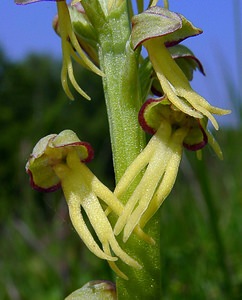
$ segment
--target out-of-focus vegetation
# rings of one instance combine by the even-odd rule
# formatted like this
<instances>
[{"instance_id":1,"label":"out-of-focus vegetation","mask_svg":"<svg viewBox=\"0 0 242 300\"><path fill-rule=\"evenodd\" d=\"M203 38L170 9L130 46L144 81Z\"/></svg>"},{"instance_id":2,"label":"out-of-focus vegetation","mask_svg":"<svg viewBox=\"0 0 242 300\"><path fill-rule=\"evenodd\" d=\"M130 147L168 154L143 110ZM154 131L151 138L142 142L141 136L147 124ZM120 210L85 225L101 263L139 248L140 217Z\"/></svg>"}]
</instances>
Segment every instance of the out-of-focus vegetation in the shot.
<instances>
[{"instance_id":1,"label":"out-of-focus vegetation","mask_svg":"<svg viewBox=\"0 0 242 300\"><path fill-rule=\"evenodd\" d=\"M113 176L108 128L100 78L81 70L77 76L88 94L92 97L92 102L82 99L70 102L66 97L60 85L60 64L49 57L30 56L22 62L12 63L1 52L0 60L0 229L0 299L20 299L51 300L61 299L90 280L99 279L112 279L107 263L98 259L87 250L71 226L65 201L60 191L51 194L39 193L30 188L24 166L33 147L40 138L51 133L58 133L64 129L73 129L80 138L91 143L95 150L95 159L89 166L104 183L113 189ZM161 209L162 226L161 231L162 239L161 248L163 291L164 299L202 299L242 299L242 184L241 127L236 128L222 128L216 135L223 149L224 161L219 161L212 152L207 149L202 162L196 160L193 153L186 152L174 190Z\"/></svg>"}]
</instances>

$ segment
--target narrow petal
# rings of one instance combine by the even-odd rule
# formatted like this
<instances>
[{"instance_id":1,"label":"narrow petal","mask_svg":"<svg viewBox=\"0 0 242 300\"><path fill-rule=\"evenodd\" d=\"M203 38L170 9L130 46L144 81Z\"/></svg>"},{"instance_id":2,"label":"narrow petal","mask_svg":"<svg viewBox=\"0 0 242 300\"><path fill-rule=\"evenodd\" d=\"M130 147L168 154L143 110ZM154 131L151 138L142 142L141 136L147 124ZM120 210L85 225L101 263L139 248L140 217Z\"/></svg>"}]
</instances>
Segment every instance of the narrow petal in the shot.
<instances>
[{"instance_id":1,"label":"narrow petal","mask_svg":"<svg viewBox=\"0 0 242 300\"><path fill-rule=\"evenodd\" d=\"M150 157L153 153L154 149L153 145L149 144L131 164L127 169L125 173L120 180L115 188L114 193L119 199L126 191L129 187L130 185L133 181L144 168L148 163Z\"/></svg>"},{"instance_id":2,"label":"narrow petal","mask_svg":"<svg viewBox=\"0 0 242 300\"><path fill-rule=\"evenodd\" d=\"M68 85L68 76L67 78L68 70L68 64L70 59L67 48L66 50L63 48L69 46L65 44L65 45L62 46L62 57L63 55L62 61L61 78L62 87L67 96L70 100L74 100L73 94L71 92Z\"/></svg>"},{"instance_id":3,"label":"narrow petal","mask_svg":"<svg viewBox=\"0 0 242 300\"><path fill-rule=\"evenodd\" d=\"M60 2L58 1L57 3L59 19L60 19L59 22L63 22L63 26L59 25L61 26L60 31L63 31L63 37L65 38L69 38L72 45L76 51L88 68L98 75L102 76L104 75L102 71L92 63L92 62L86 55L80 46L78 41L72 29L72 28L69 11L66 3L62 1Z\"/></svg>"},{"instance_id":4,"label":"narrow petal","mask_svg":"<svg viewBox=\"0 0 242 300\"><path fill-rule=\"evenodd\" d=\"M223 154L221 149L218 143L212 134L208 129L206 129L206 133L208 138L208 142L209 144L212 148L218 157L219 159L223 160Z\"/></svg>"},{"instance_id":5,"label":"narrow petal","mask_svg":"<svg viewBox=\"0 0 242 300\"><path fill-rule=\"evenodd\" d=\"M67 68L67 72L69 76L70 81L77 92L81 95L88 100L90 100L90 97L81 89L76 80L74 75L72 63L70 58L68 64Z\"/></svg>"},{"instance_id":6,"label":"narrow petal","mask_svg":"<svg viewBox=\"0 0 242 300\"><path fill-rule=\"evenodd\" d=\"M71 46L68 40L68 33L65 28L62 30L60 30L61 35L62 51L63 60L62 64L61 77L62 86L65 92L69 99L73 100L74 99L73 95L70 90L68 84L68 76L73 86L77 91L79 93L85 98L89 100L90 100L90 98L79 86L76 81L74 76L71 58ZM60 24L62 29L64 27L63 24Z\"/></svg>"}]
</instances>

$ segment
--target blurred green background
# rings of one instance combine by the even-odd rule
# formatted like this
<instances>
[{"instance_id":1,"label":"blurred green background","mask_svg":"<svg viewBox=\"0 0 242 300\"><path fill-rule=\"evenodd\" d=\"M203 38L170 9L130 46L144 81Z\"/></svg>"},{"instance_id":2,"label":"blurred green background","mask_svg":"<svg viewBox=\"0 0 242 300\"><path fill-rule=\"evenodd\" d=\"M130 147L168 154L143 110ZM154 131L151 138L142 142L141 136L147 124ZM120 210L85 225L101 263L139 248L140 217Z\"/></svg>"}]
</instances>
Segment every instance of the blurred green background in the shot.
<instances>
[{"instance_id":1,"label":"blurred green background","mask_svg":"<svg viewBox=\"0 0 242 300\"><path fill-rule=\"evenodd\" d=\"M29 180L24 168L28 157L37 141L42 137L51 133L58 133L64 129L73 129L82 140L90 142L95 150L95 160L88 165L102 181L112 189L114 185L109 135L100 78L78 68L76 77L93 100L89 102L77 96L77 100L72 102L67 99L60 85L60 63L49 57L32 55L20 62L10 62L2 51L0 54L0 243L0 299L20 299L51 300L61 299L90 280L99 279L112 279L112 275L105 261L98 259L86 249L70 223L66 204L61 191L49 194L34 192L29 185ZM229 79L226 83L231 96L231 108L235 110L234 117L238 118L237 127L222 126L216 136L223 150L225 161L219 161L213 152L207 147L202 161L197 160L194 153L184 152L184 157L175 187L161 209L161 247L163 299L221 299L242 299L242 176L241 101Z\"/></svg>"}]
</instances>

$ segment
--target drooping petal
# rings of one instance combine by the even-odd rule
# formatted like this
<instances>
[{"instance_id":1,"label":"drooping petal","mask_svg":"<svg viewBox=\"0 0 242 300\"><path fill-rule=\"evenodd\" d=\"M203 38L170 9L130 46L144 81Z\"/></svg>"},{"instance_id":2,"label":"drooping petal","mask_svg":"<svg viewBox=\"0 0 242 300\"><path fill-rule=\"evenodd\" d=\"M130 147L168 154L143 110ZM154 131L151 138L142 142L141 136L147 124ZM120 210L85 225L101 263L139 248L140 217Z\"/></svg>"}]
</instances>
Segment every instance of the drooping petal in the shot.
<instances>
[{"instance_id":1,"label":"drooping petal","mask_svg":"<svg viewBox=\"0 0 242 300\"><path fill-rule=\"evenodd\" d=\"M230 113L230 111L221 109L210 105L204 98L193 91L187 79L184 74L172 58L164 45L161 40L157 39L153 39L155 40L150 40L145 43L147 49L152 63L162 87L164 92L172 103L183 112L196 118L201 118L205 116L209 118L216 129L218 129L218 125L213 115L213 114L217 114L222 115Z\"/></svg>"},{"instance_id":2,"label":"drooping petal","mask_svg":"<svg viewBox=\"0 0 242 300\"><path fill-rule=\"evenodd\" d=\"M85 201L85 199L79 197L81 190L83 194L84 189L80 188L80 192L75 194L75 190L69 193L67 191L65 180L62 180L62 186L65 196L66 197L69 210L69 214L73 225L78 234L82 240L89 249L92 252L97 256L102 259L110 260L113 261L117 260L117 258L110 255L101 250L99 246L94 239L83 218L81 212L81 207ZM58 173L64 170L60 170L60 166L56 167L55 168L57 175ZM97 216L96 215L97 219L99 218L98 214Z\"/></svg>"}]
</instances>

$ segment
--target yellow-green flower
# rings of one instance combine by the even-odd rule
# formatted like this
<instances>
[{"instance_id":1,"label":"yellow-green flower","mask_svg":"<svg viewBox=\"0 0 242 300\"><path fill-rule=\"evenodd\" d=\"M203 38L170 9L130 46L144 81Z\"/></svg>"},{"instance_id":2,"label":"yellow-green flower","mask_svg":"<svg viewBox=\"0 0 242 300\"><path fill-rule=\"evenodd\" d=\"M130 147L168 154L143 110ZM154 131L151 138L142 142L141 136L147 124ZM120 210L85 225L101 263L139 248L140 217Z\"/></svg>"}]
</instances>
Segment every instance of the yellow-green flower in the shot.
<instances>
[{"instance_id":1,"label":"yellow-green flower","mask_svg":"<svg viewBox=\"0 0 242 300\"><path fill-rule=\"evenodd\" d=\"M135 49L141 44L147 49L149 57L161 86L163 92L175 106L186 114L196 118L202 118L205 116L210 120L215 128L218 129L218 125L213 115L213 114L222 115L230 113L230 111L221 109L211 105L201 96L194 91L191 87L188 79L172 57L167 47L175 45L189 36L193 36L201 33L202 31L194 26L180 14L174 13L164 8L153 6L144 12L133 17L132 22L132 41Z\"/></svg>"},{"instance_id":2,"label":"yellow-green flower","mask_svg":"<svg viewBox=\"0 0 242 300\"><path fill-rule=\"evenodd\" d=\"M53 20L53 26L56 31L61 37L63 62L62 60L61 80L63 88L66 94L70 99L74 99L73 95L69 89L68 80L70 81L75 90L85 98L90 100L90 97L81 89L76 80L74 74L72 62L72 59L78 63L89 69L100 76L104 75L100 70L89 58L82 48L79 42L75 32L73 28L68 7L65 0L14 0L18 4L27 4L44 1L51 1L56 2L57 6L58 13L58 17Z\"/></svg>"},{"instance_id":3,"label":"yellow-green flower","mask_svg":"<svg viewBox=\"0 0 242 300\"><path fill-rule=\"evenodd\" d=\"M113 212L117 215L121 214L123 210L123 206L108 188L100 182L92 172L87 167L84 162L88 162L93 156L93 152L91 147L88 143L80 141L74 132L70 130L64 130L59 135L53 134L46 136L39 141L34 148L26 167L27 172L30 176L32 186L37 190L46 191L53 191L60 187L62 188L68 205L70 217L73 225L79 235L88 248L97 256L108 261L110 265L119 276L126 278L125 274L120 271L114 262L118 257L127 264L133 267L138 268L142 267L137 262L121 249L115 237L110 223L100 202L101 201ZM83 218L82 213L83 208L101 244L102 248L97 244ZM146 238L142 231L137 228L136 231L140 236Z\"/></svg>"},{"instance_id":4,"label":"yellow-green flower","mask_svg":"<svg viewBox=\"0 0 242 300\"><path fill-rule=\"evenodd\" d=\"M87 56L84 52L79 43L75 33L73 30L69 12L67 5L65 1L57 1L58 17L58 26L62 44L62 48L63 62L61 74L61 79L63 88L69 98L73 100L73 96L68 86L68 77L76 91L81 94L84 98L91 99L80 87L76 81L74 76L72 62L72 58L77 62L85 66L97 74L102 76L103 74L92 62Z\"/></svg>"},{"instance_id":5,"label":"yellow-green flower","mask_svg":"<svg viewBox=\"0 0 242 300\"><path fill-rule=\"evenodd\" d=\"M116 186L114 193L118 198L129 191L129 187L134 179L141 173L144 172L142 177L136 188L128 200L125 206L122 214L119 218L114 228L116 236L124 229L123 241L127 240L135 227L139 225L142 229L159 208L170 192L175 182L183 152L183 147L193 151L199 151L209 142L220 158L222 155L221 150L216 142L206 128L206 119L197 119L186 114L176 108L165 95L161 98L157 99L148 99L141 108L139 115L139 121L143 129L149 133L154 134L145 148L127 169L123 176Z\"/></svg>"}]
</instances>

